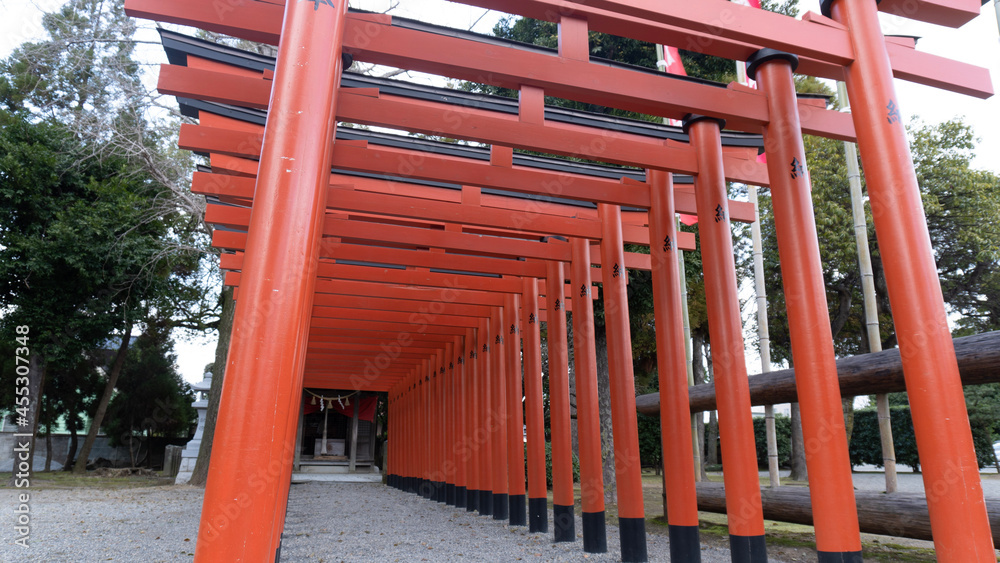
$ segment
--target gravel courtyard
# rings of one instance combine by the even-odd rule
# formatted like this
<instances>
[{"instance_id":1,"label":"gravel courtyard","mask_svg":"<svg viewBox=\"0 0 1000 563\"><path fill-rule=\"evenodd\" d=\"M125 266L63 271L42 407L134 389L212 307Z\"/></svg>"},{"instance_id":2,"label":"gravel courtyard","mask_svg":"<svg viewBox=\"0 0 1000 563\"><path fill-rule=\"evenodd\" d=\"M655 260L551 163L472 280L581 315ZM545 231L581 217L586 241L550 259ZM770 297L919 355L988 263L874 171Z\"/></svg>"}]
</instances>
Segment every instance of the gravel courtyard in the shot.
<instances>
[{"instance_id":1,"label":"gravel courtyard","mask_svg":"<svg viewBox=\"0 0 1000 563\"><path fill-rule=\"evenodd\" d=\"M529 534L526 528L511 526L377 484L361 483L307 483L292 486L281 558L283 562L500 561L619 561L619 540L616 527L608 526L608 554L584 555L581 542L553 544L550 534ZM12 545L15 491L4 489L2 500L3 543L0 547L0 562L82 562L113 561L141 563L192 561L203 490L185 486L172 486L109 490L86 488L33 490L31 547L27 549ZM648 534L649 561L669 561L668 541L665 535ZM705 547L702 560L707 563L731 561L726 550Z\"/></svg>"}]
</instances>

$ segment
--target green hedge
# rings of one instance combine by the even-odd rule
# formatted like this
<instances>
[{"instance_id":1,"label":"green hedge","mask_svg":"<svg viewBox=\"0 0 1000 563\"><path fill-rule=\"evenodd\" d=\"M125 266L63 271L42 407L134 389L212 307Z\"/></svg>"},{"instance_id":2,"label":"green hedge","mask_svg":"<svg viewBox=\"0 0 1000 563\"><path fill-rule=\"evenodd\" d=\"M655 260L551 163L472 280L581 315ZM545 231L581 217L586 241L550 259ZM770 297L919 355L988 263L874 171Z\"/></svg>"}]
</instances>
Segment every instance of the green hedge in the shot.
<instances>
[{"instance_id":1,"label":"green hedge","mask_svg":"<svg viewBox=\"0 0 1000 563\"><path fill-rule=\"evenodd\" d=\"M779 466L788 466L790 462L791 442L791 419L785 415L775 414L775 425ZM764 469L768 468L766 433L766 421L764 417L753 417L756 452L759 469Z\"/></svg>"},{"instance_id":2,"label":"green hedge","mask_svg":"<svg viewBox=\"0 0 1000 563\"><path fill-rule=\"evenodd\" d=\"M546 468L547 489L552 489L552 463L551 442L545 442ZM579 482L580 478L580 469L579 460L577 456L571 452L572 457L573 477L573 482ZM527 447L525 444L525 460L527 460Z\"/></svg>"},{"instance_id":3,"label":"green hedge","mask_svg":"<svg viewBox=\"0 0 1000 563\"><path fill-rule=\"evenodd\" d=\"M852 465L869 464L882 467L881 441L878 426L877 411L873 408L855 410L854 427L850 448ZM908 466L919 472L919 460L909 406L892 406L890 412L896 463ZM973 427L972 432L979 467L993 466L994 462L992 445L993 437L990 428Z\"/></svg>"}]
</instances>

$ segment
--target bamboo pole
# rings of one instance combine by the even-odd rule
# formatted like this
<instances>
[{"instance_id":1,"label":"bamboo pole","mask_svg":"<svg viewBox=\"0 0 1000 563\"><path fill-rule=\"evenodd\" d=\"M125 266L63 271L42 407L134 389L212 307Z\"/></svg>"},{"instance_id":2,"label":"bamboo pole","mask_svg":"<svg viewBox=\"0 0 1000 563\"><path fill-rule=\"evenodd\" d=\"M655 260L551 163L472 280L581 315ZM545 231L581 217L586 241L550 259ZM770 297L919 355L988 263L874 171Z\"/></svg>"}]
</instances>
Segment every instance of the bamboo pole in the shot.
<instances>
[{"instance_id":1,"label":"bamboo pole","mask_svg":"<svg viewBox=\"0 0 1000 563\"><path fill-rule=\"evenodd\" d=\"M757 186L749 185L749 200L754 205L755 219L751 226L753 250L754 274L757 310L759 348L761 360L761 374L771 372L769 332L767 317L767 307L763 263ZM774 413L774 405L765 405L765 418L769 481L771 487L780 487L780 482Z\"/></svg>"},{"instance_id":2,"label":"bamboo pole","mask_svg":"<svg viewBox=\"0 0 1000 563\"><path fill-rule=\"evenodd\" d=\"M844 143L854 223L854 229L862 280L864 304L865 322L870 352L878 352L882 350L874 283L874 277L867 237L867 227L856 144L849 142ZM876 402L885 474L886 492L891 493L897 491L897 477L894 448L887 393L876 394ZM838 96L844 105L844 111L851 111L844 82L838 82Z\"/></svg>"}]
</instances>

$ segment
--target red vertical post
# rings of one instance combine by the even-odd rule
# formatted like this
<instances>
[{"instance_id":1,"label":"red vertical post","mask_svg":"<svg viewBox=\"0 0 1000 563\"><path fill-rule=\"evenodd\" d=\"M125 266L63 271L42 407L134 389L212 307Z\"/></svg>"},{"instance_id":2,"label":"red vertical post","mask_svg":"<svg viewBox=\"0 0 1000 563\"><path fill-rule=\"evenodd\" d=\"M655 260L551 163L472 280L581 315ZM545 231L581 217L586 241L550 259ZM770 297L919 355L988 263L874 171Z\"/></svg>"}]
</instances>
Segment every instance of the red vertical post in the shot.
<instances>
[{"instance_id":1,"label":"red vertical post","mask_svg":"<svg viewBox=\"0 0 1000 563\"><path fill-rule=\"evenodd\" d=\"M719 429L723 460L728 523L733 561L762 563L767 560L759 482L741 320L721 144L721 121L701 116L689 116L684 121L684 130L689 133L691 145L695 148L699 171L695 184L708 316L719 418Z\"/></svg>"},{"instance_id":2,"label":"red vertical post","mask_svg":"<svg viewBox=\"0 0 1000 563\"><path fill-rule=\"evenodd\" d=\"M455 463L455 508L466 508L467 474L467 458L463 455L466 436L466 388L464 354L467 338L457 337L455 343L453 356L454 360L453 388L455 425L454 440L450 445Z\"/></svg>"},{"instance_id":3,"label":"red vertical post","mask_svg":"<svg viewBox=\"0 0 1000 563\"><path fill-rule=\"evenodd\" d=\"M520 298L519 294L506 294L504 308L507 312L505 324L510 326L504 330L507 340L504 346L506 362L505 382L506 388L508 421L507 432L509 479L509 521L511 525L523 526L527 524L526 516L525 459L523 433L523 414L521 374L521 330L519 330Z\"/></svg>"},{"instance_id":4,"label":"red vertical post","mask_svg":"<svg viewBox=\"0 0 1000 563\"><path fill-rule=\"evenodd\" d=\"M480 470L480 498L478 507L480 515L491 516L493 512L493 494L494 486L492 472L492 465L496 460L492 458L492 446L493 436L490 430L492 413L492 396L490 382L489 356L491 337L491 333L488 319L481 319L479 325L480 344L476 360L478 371L477 375L480 383L479 409L481 433L477 433L477 440L478 452L481 457Z\"/></svg>"},{"instance_id":5,"label":"red vertical post","mask_svg":"<svg viewBox=\"0 0 1000 563\"><path fill-rule=\"evenodd\" d=\"M490 354L491 396L491 433L493 457L493 518L499 520L509 519L509 507L508 490L509 482L508 459L506 386L504 347L508 345L503 332L506 314L504 307L496 307L491 318L492 333Z\"/></svg>"},{"instance_id":6,"label":"red vertical post","mask_svg":"<svg viewBox=\"0 0 1000 563\"><path fill-rule=\"evenodd\" d=\"M447 373L445 349L438 349L436 353L435 386L435 395L429 406L434 414L435 420L434 446L432 451L434 456L435 486L435 492L434 501L446 503L446 457L445 452L447 427L445 401L445 378Z\"/></svg>"},{"instance_id":7,"label":"red vertical post","mask_svg":"<svg viewBox=\"0 0 1000 563\"><path fill-rule=\"evenodd\" d=\"M866 1L827 1L823 3L824 13L846 26L854 48L855 61L845 69L845 79L866 176L873 219L883 263L921 464L937 558L942 562L993 561L995 557L969 421L937 271L915 173L893 83L892 72L874 2Z\"/></svg>"},{"instance_id":8,"label":"red vertical post","mask_svg":"<svg viewBox=\"0 0 1000 563\"><path fill-rule=\"evenodd\" d=\"M626 283L627 273L625 266L620 206L599 203L598 209L602 225L602 241L601 245L603 290L608 354L619 522L622 559L627 562L643 562L648 560L647 553L640 458L639 451L631 341Z\"/></svg>"},{"instance_id":9,"label":"red vertical post","mask_svg":"<svg viewBox=\"0 0 1000 563\"><path fill-rule=\"evenodd\" d=\"M549 391L551 442L554 538L556 542L575 541L575 528L570 406L568 372L568 358L565 309L563 299L565 281L564 266L562 262L549 261L547 265L546 292L547 308L547 335L549 370Z\"/></svg>"},{"instance_id":10,"label":"red vertical post","mask_svg":"<svg viewBox=\"0 0 1000 563\"><path fill-rule=\"evenodd\" d=\"M454 446L457 442L457 424L458 402L456 393L457 383L457 367L455 363L455 350L459 348L460 338L455 337L455 342L446 344L446 401L444 407L446 411L446 434L444 448L446 460L445 464L446 480L446 503L454 507L457 502L457 461L456 450Z\"/></svg>"},{"instance_id":11,"label":"red vertical post","mask_svg":"<svg viewBox=\"0 0 1000 563\"><path fill-rule=\"evenodd\" d=\"M283 476L289 474L293 456L295 430L286 428L293 423L300 404L308 320L311 310L335 128L334 111L342 68L341 53L346 5L315 10L311 4L287 3L268 120L265 129L255 202L245 256L244 271L234 324L234 332L217 423L218 433L204 498L196 554L197 561L274 561L279 541L285 505ZM270 413L271 419L261 419L260 413Z\"/></svg>"},{"instance_id":12,"label":"red vertical post","mask_svg":"<svg viewBox=\"0 0 1000 563\"><path fill-rule=\"evenodd\" d=\"M818 553L823 557L845 562L862 560L860 536L841 399L820 255L793 76L798 60L794 55L763 48L748 59L747 73L767 96L770 121L764 131L773 209L787 312L797 392L802 422Z\"/></svg>"},{"instance_id":13,"label":"red vertical post","mask_svg":"<svg viewBox=\"0 0 1000 563\"><path fill-rule=\"evenodd\" d=\"M431 437L434 433L432 429L431 418L432 414L430 406L431 394L431 370L435 366L430 360L421 361L420 379L420 438L417 442L420 454L420 496L430 500L434 495L434 485L431 472Z\"/></svg>"},{"instance_id":14,"label":"red vertical post","mask_svg":"<svg viewBox=\"0 0 1000 563\"><path fill-rule=\"evenodd\" d=\"M650 250L652 258L652 275L660 406L660 414L671 560L697 563L701 561L700 551L699 526L694 464L691 456L692 444L683 320L679 257L677 250L677 233L672 174L663 171L649 170L646 175L650 186L651 205L649 218Z\"/></svg>"},{"instance_id":15,"label":"red vertical post","mask_svg":"<svg viewBox=\"0 0 1000 563\"><path fill-rule=\"evenodd\" d=\"M523 339L524 360L525 417L527 437L527 458L528 512L529 532L547 533L548 524L546 466L541 351L538 286L536 278L524 278L523 283L522 325L524 329Z\"/></svg>"},{"instance_id":16,"label":"red vertical post","mask_svg":"<svg viewBox=\"0 0 1000 563\"><path fill-rule=\"evenodd\" d=\"M453 352L454 344L446 343L443 357L444 379L443 401L441 407L445 421L442 448L445 489L445 504L455 506L455 462L453 454L454 434L454 422L455 406L453 393L454 385L453 377L454 373L454 365Z\"/></svg>"},{"instance_id":17,"label":"red vertical post","mask_svg":"<svg viewBox=\"0 0 1000 563\"><path fill-rule=\"evenodd\" d=\"M607 549L603 471L596 359L596 347L592 291L590 244L588 239L574 238L571 242L572 251L571 284L573 291L573 310L572 317L574 352L574 367L576 387L577 433L579 446L583 539L584 551L590 553L605 553Z\"/></svg>"},{"instance_id":18,"label":"red vertical post","mask_svg":"<svg viewBox=\"0 0 1000 563\"><path fill-rule=\"evenodd\" d=\"M477 372L474 360L476 352L476 329L467 329L465 343L466 347L463 356L464 371L466 380L466 431L461 455L466 461L467 488L466 493L466 510L471 512L478 509L479 493L479 470L480 456L477 450L477 436L478 406L477 402L478 384L476 377Z\"/></svg>"}]
</instances>

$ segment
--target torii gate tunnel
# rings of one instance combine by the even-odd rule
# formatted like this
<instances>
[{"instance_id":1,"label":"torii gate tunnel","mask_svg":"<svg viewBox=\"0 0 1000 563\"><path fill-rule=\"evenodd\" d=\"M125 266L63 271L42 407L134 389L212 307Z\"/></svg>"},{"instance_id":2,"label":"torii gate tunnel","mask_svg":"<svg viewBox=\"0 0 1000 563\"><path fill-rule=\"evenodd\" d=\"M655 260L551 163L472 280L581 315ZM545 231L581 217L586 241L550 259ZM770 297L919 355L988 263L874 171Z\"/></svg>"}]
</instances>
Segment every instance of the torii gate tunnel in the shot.
<instances>
[{"instance_id":1,"label":"torii gate tunnel","mask_svg":"<svg viewBox=\"0 0 1000 563\"><path fill-rule=\"evenodd\" d=\"M755 220L752 205L727 199L726 181L770 186L801 410L819 561L863 560L802 135L857 141L862 155L910 401L938 561L996 561L968 419L922 205L893 84L894 77L985 99L993 93L986 70L916 51L913 40L882 36L877 10L956 28L980 13L978 0L823 0L823 15L808 13L800 20L720 0L468 0L464 3L559 23L559 50L548 50L385 15L351 11L344 0L126 0L127 13L277 45L277 60L163 32L171 64L161 68L160 91L177 95L185 112L200 120L181 129L181 147L211 156L211 167L195 173L193 190L209 198L206 220L214 224L227 284L238 287L233 330L195 556L196 562L275 561L279 556L303 387L383 392L388 395L389 485L536 531L548 531L544 439L551 435L554 540L575 541L566 312L572 312L584 551L607 551L592 302L596 277L604 301L621 551L624 561L647 561L626 287L628 268L652 270L671 561L701 560L676 250L694 248L694 238L676 229L676 213L697 214L716 382L732 561L756 563L767 560L730 222ZM698 81L591 59L587 32L605 32L746 62L760 89ZM349 58L518 90L517 101L344 73ZM793 72L846 81L853 114L827 110L822 100L795 96ZM681 120L681 129L546 107L545 95ZM550 429L544 429L540 323L547 322ZM458 145L355 128L337 128L338 123L369 125L474 142ZM514 153L514 149L602 162L606 165ZM649 246L649 254L624 252L625 243Z\"/></svg>"}]
</instances>

